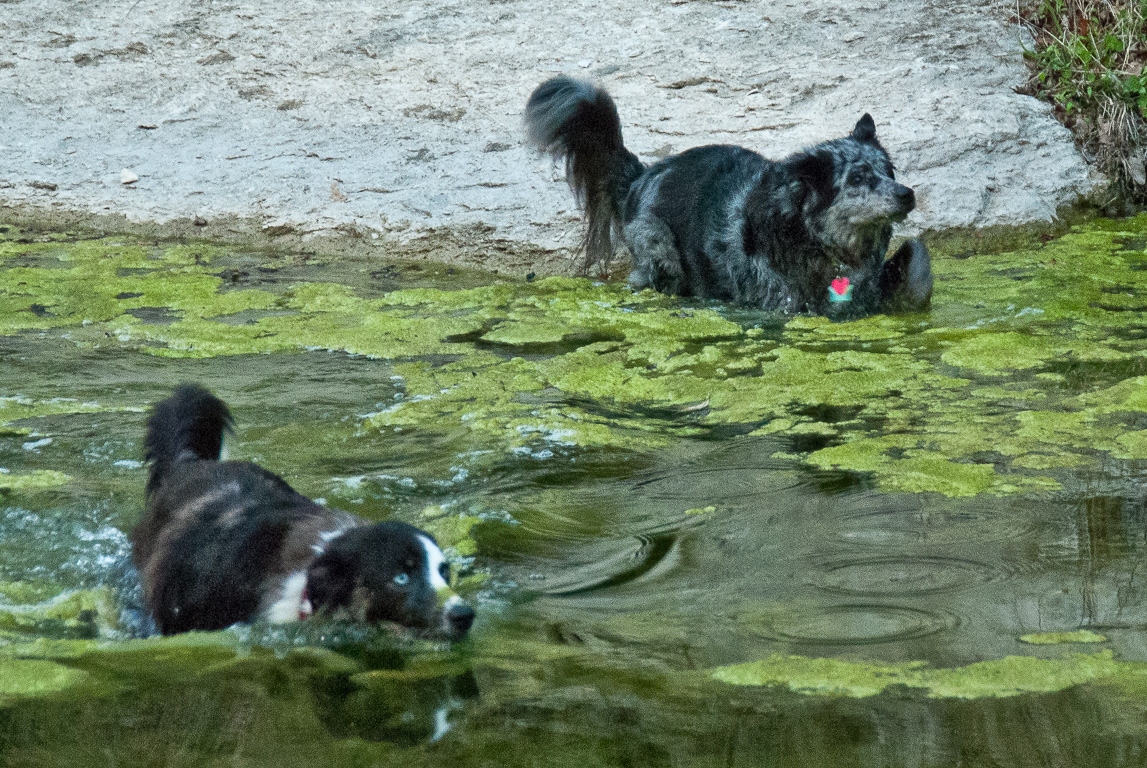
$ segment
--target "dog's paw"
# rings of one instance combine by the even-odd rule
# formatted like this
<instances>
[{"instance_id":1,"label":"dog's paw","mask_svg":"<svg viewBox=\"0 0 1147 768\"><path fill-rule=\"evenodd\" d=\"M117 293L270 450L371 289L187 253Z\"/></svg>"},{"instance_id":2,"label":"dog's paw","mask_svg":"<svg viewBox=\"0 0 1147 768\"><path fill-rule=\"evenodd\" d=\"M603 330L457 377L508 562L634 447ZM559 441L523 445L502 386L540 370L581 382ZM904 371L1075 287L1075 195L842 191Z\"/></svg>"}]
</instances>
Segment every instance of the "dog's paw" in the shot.
<instances>
[{"instance_id":1,"label":"dog's paw","mask_svg":"<svg viewBox=\"0 0 1147 768\"><path fill-rule=\"evenodd\" d=\"M903 243L893 256L885 262L882 268L880 281L881 287L882 309L886 311L900 311L909 312L922 311L929 308L933 289L933 280L930 255L926 247L921 240L914 238Z\"/></svg>"}]
</instances>

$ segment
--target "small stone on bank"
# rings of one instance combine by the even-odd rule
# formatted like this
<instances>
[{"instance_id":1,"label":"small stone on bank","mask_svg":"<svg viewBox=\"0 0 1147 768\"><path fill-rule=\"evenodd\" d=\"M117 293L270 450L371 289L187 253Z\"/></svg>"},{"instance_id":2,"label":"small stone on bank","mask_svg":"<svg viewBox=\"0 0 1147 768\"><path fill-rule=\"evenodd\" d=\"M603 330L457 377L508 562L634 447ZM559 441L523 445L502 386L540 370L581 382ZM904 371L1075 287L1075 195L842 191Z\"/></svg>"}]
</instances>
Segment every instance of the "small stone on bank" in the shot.
<instances>
[{"instance_id":1,"label":"small stone on bank","mask_svg":"<svg viewBox=\"0 0 1147 768\"><path fill-rule=\"evenodd\" d=\"M128 169L123 169L121 172L121 184L128 185L133 184L139 180L138 175Z\"/></svg>"}]
</instances>

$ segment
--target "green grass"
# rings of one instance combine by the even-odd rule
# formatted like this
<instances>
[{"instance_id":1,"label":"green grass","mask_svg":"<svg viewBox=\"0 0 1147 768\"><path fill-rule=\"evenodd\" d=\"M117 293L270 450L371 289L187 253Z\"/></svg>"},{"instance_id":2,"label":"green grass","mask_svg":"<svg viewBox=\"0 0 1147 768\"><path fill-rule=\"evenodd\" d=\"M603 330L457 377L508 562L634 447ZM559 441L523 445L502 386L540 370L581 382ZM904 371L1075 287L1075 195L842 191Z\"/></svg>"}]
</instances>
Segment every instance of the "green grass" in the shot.
<instances>
[{"instance_id":1,"label":"green grass","mask_svg":"<svg viewBox=\"0 0 1147 768\"><path fill-rule=\"evenodd\" d=\"M1020 4L1020 17L1032 32L1036 46L1024 53L1033 73L1029 92L1054 104L1057 116L1073 131L1082 148L1110 178L1117 193L1135 202L1147 202L1147 155L1141 143L1147 138L1147 73L1143 72L1147 56L1147 3L1142 0L1042 0Z\"/></svg>"}]
</instances>

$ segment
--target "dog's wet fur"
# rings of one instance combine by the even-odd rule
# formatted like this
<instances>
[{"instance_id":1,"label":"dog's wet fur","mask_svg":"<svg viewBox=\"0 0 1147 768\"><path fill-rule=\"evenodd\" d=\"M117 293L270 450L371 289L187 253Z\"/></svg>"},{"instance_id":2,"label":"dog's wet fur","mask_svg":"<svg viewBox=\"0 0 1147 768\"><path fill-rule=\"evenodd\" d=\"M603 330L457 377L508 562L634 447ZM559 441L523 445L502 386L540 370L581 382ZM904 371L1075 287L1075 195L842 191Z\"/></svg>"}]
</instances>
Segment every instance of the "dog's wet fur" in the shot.
<instances>
[{"instance_id":1,"label":"dog's wet fur","mask_svg":"<svg viewBox=\"0 0 1147 768\"><path fill-rule=\"evenodd\" d=\"M233 423L226 404L198 385L183 385L154 407L147 424L145 447L149 470L146 511L132 534L133 559L143 581L145 605L163 635L224 628L236 623L260 620L280 623L308 618L312 613L364 623L393 622L426 637L454 640L464 637L474 620L474 611L449 590L449 566L431 534L401 522L369 523L348 513L329 509L296 492L280 477L250 462L219 460L223 439Z\"/></svg>"},{"instance_id":2,"label":"dog's wet fur","mask_svg":"<svg viewBox=\"0 0 1147 768\"><path fill-rule=\"evenodd\" d=\"M920 240L906 241L886 263L893 223L904 219L916 204L913 190L896 181L890 157L878 141L872 117L865 113L848 136L819 144L779 161L771 161L748 149L723 144L695 148L646 166L624 146L619 116L610 94L594 84L560 75L539 85L527 101L525 120L530 142L566 163L567 178L586 214L586 267L609 262L618 239L628 247L633 267L628 281L633 289L653 288L664 293L718 299L784 312L851 316L889 310L916 311L929 307L933 283L928 251ZM836 278L848 278L852 286L851 301L829 302L829 286Z\"/></svg>"}]
</instances>

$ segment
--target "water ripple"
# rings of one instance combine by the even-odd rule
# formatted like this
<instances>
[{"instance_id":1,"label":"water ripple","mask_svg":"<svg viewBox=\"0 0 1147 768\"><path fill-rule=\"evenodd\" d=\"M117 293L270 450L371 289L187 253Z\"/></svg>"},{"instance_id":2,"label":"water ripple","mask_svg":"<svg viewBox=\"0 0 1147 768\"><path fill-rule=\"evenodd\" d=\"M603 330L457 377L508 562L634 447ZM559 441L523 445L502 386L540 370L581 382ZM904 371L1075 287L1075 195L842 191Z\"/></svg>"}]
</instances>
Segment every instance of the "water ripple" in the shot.
<instances>
[{"instance_id":1,"label":"water ripple","mask_svg":"<svg viewBox=\"0 0 1147 768\"><path fill-rule=\"evenodd\" d=\"M990 501L968 500L948 508L904 509L884 509L864 512L847 516L838 537L846 541L858 543L896 545L927 543L940 544L1006 541L1033 537L1040 524L1041 516L1031 509L1027 509L1015 502L1005 505Z\"/></svg>"},{"instance_id":2,"label":"water ripple","mask_svg":"<svg viewBox=\"0 0 1147 768\"><path fill-rule=\"evenodd\" d=\"M544 594L554 597L569 597L585 594L632 583L659 569L662 565L674 562L680 545L683 529L673 528L638 535L624 540L611 542L607 544L614 551L606 553L595 552L595 557L577 568L575 574L565 579L559 578L546 586Z\"/></svg>"},{"instance_id":3,"label":"water ripple","mask_svg":"<svg viewBox=\"0 0 1147 768\"><path fill-rule=\"evenodd\" d=\"M766 632L767 637L786 642L810 645L867 645L915 639L954 628L959 625L959 617L947 611L872 604L853 604L826 607L773 622Z\"/></svg>"},{"instance_id":4,"label":"water ripple","mask_svg":"<svg viewBox=\"0 0 1147 768\"><path fill-rule=\"evenodd\" d=\"M661 475L639 481L634 486L635 490L655 499L668 500L703 501L714 503L770 494L793 489L805 483L797 473L776 471L773 467L743 466L695 469Z\"/></svg>"},{"instance_id":5,"label":"water ripple","mask_svg":"<svg viewBox=\"0 0 1147 768\"><path fill-rule=\"evenodd\" d=\"M891 556L855 559L826 564L822 573L813 578L812 583L824 590L840 594L877 597L890 596L928 595L954 591L993 580L1002 575L991 566L974 560L941 556Z\"/></svg>"}]
</instances>

